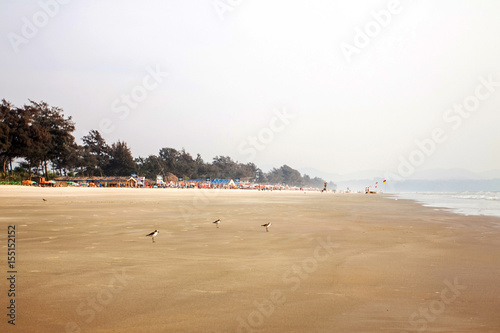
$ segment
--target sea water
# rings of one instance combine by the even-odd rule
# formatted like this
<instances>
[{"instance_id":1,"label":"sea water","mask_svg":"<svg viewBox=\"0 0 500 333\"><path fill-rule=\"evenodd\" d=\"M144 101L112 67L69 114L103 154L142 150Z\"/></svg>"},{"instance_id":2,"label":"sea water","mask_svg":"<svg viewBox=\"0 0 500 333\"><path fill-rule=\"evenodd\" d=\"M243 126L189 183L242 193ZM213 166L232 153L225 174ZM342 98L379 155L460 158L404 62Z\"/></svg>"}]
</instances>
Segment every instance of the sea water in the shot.
<instances>
[{"instance_id":1,"label":"sea water","mask_svg":"<svg viewBox=\"0 0 500 333\"><path fill-rule=\"evenodd\" d=\"M424 206L433 207L464 215L478 215L495 216L500 217L500 192L460 192L450 193L452 192L440 193L430 192L424 193L421 192L417 193L397 193L396 198L415 200Z\"/></svg>"}]
</instances>

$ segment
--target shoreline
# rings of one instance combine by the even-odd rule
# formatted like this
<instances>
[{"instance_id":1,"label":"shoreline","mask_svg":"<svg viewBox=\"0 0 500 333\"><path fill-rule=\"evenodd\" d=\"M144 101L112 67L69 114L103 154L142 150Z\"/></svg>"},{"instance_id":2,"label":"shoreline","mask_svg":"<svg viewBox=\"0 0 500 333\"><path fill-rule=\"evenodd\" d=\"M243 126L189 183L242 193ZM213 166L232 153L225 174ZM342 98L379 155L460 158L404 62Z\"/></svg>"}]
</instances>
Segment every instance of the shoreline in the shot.
<instances>
[{"instance_id":1,"label":"shoreline","mask_svg":"<svg viewBox=\"0 0 500 333\"><path fill-rule=\"evenodd\" d=\"M394 197L400 200L404 199L413 201L425 207L429 207L436 210L445 211L464 216L488 216L500 218L500 207L498 204L500 201L500 192L486 192L491 194L487 198L483 197L485 192L441 192L437 193L433 192L422 192L420 193L400 193L394 194Z\"/></svg>"},{"instance_id":2,"label":"shoreline","mask_svg":"<svg viewBox=\"0 0 500 333\"><path fill-rule=\"evenodd\" d=\"M168 191L180 193L186 191L186 192L193 191L193 195L204 196L212 195L208 193L220 191L228 191L232 193L262 192L291 193L305 192L308 193L323 193L319 189L315 191L307 190L283 190L261 191L253 189L232 189L214 188L210 189L202 188L141 188L97 187L71 187L67 186L63 187L41 187L33 186L11 185L4 185L3 188L34 189L43 189L54 190L58 189L79 190L84 191L81 193L89 193L85 191L136 191L140 190L159 191ZM382 192L375 195L385 198L389 200L405 200L410 201L423 208L429 208L438 212L444 212L461 216L470 217L489 217L498 218L500 224L500 216L493 214L480 214L460 212L457 208L444 206L434 205L415 198L404 198L400 196L408 193L386 193ZM328 192L321 194L340 195L365 195L367 194L354 192L350 193L336 192ZM420 194L455 194L457 192L421 192ZM2 191L0 191L0 198L2 195ZM408 192L410 194L414 194L414 192ZM415 195L420 193L416 192Z\"/></svg>"},{"instance_id":3,"label":"shoreline","mask_svg":"<svg viewBox=\"0 0 500 333\"><path fill-rule=\"evenodd\" d=\"M14 190L0 187L0 204L3 227L15 223L19 266L16 290L17 314L16 329L23 331L56 332L88 331L97 332L182 332L205 331L240 332L388 332L414 332L420 329L436 332L491 332L500 330L500 322L496 310L500 305L497 277L500 270L499 217L463 216L426 207L410 200L393 200L382 195L375 196L293 191L244 191L157 189L142 191L126 189L18 188ZM155 229L161 230L154 243L145 235ZM273 223L268 232L260 225L268 221ZM211 223L221 217L220 229ZM8 282L5 278L0 286L5 292ZM8 327L5 318L0 327Z\"/></svg>"}]
</instances>

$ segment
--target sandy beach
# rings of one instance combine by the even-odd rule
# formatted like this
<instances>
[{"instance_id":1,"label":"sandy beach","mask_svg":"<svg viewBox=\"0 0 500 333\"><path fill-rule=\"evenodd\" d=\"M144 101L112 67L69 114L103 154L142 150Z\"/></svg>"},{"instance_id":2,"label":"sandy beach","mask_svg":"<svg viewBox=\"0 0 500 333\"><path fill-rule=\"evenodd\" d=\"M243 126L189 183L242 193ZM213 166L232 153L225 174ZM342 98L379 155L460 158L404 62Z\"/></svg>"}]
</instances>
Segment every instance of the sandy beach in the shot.
<instances>
[{"instance_id":1,"label":"sandy beach","mask_svg":"<svg viewBox=\"0 0 500 333\"><path fill-rule=\"evenodd\" d=\"M398 332L500 332L500 327L500 219L492 217L462 216L421 206L413 202L381 195L223 190L54 188L2 187L0 193L2 262L1 305L4 313L0 328L1 332ZM15 297L7 296L10 287L7 249L8 226L15 226ZM15 298L15 326L8 323L9 301ZM145 235L156 229L160 231L154 242ZM269 233L260 225L272 221ZM212 222L218 218L222 220L218 229Z\"/></svg>"}]
</instances>

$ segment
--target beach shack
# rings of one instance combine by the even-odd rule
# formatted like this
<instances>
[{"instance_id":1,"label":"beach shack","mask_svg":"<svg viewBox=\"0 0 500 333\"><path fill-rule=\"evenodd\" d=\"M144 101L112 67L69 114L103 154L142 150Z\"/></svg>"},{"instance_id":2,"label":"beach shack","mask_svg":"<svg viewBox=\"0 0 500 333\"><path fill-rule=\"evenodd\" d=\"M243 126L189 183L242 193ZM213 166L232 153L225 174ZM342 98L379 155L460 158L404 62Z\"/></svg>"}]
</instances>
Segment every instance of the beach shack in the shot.
<instances>
[{"instance_id":1,"label":"beach shack","mask_svg":"<svg viewBox=\"0 0 500 333\"><path fill-rule=\"evenodd\" d=\"M92 179L92 181L96 187L115 187L136 188L137 186L137 179L133 177L98 177L100 178Z\"/></svg>"},{"instance_id":2,"label":"beach shack","mask_svg":"<svg viewBox=\"0 0 500 333\"><path fill-rule=\"evenodd\" d=\"M55 179L55 185L61 187L73 186L94 187L117 187L136 188L138 183L137 179L133 177L59 177Z\"/></svg>"},{"instance_id":3,"label":"beach shack","mask_svg":"<svg viewBox=\"0 0 500 333\"><path fill-rule=\"evenodd\" d=\"M137 188L138 182L136 178L132 177L130 177L127 182L128 184L128 186L126 187Z\"/></svg>"}]
</instances>

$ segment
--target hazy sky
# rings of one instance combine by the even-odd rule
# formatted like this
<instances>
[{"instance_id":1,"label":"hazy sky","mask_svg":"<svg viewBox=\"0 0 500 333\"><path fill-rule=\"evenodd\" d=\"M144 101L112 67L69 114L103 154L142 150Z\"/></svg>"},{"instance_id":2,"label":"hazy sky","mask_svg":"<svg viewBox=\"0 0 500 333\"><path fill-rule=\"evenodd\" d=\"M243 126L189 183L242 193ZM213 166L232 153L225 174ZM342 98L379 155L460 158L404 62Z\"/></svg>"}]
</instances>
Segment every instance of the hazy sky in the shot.
<instances>
[{"instance_id":1,"label":"hazy sky","mask_svg":"<svg viewBox=\"0 0 500 333\"><path fill-rule=\"evenodd\" d=\"M437 168L462 168L477 172L500 168L500 1L360 1L228 0L88 1L50 0L32 1L2 0L0 4L0 61L1 67L0 96L19 106L31 99L62 108L76 120L78 140L92 129L99 129L109 143L122 139L127 142L134 156L156 154L161 147L184 148L195 156L198 152L208 162L216 155L228 155L240 162L253 162L264 168L286 164L299 169L314 168L326 173L349 173L372 169L403 173L406 163L418 170Z\"/></svg>"}]
</instances>

